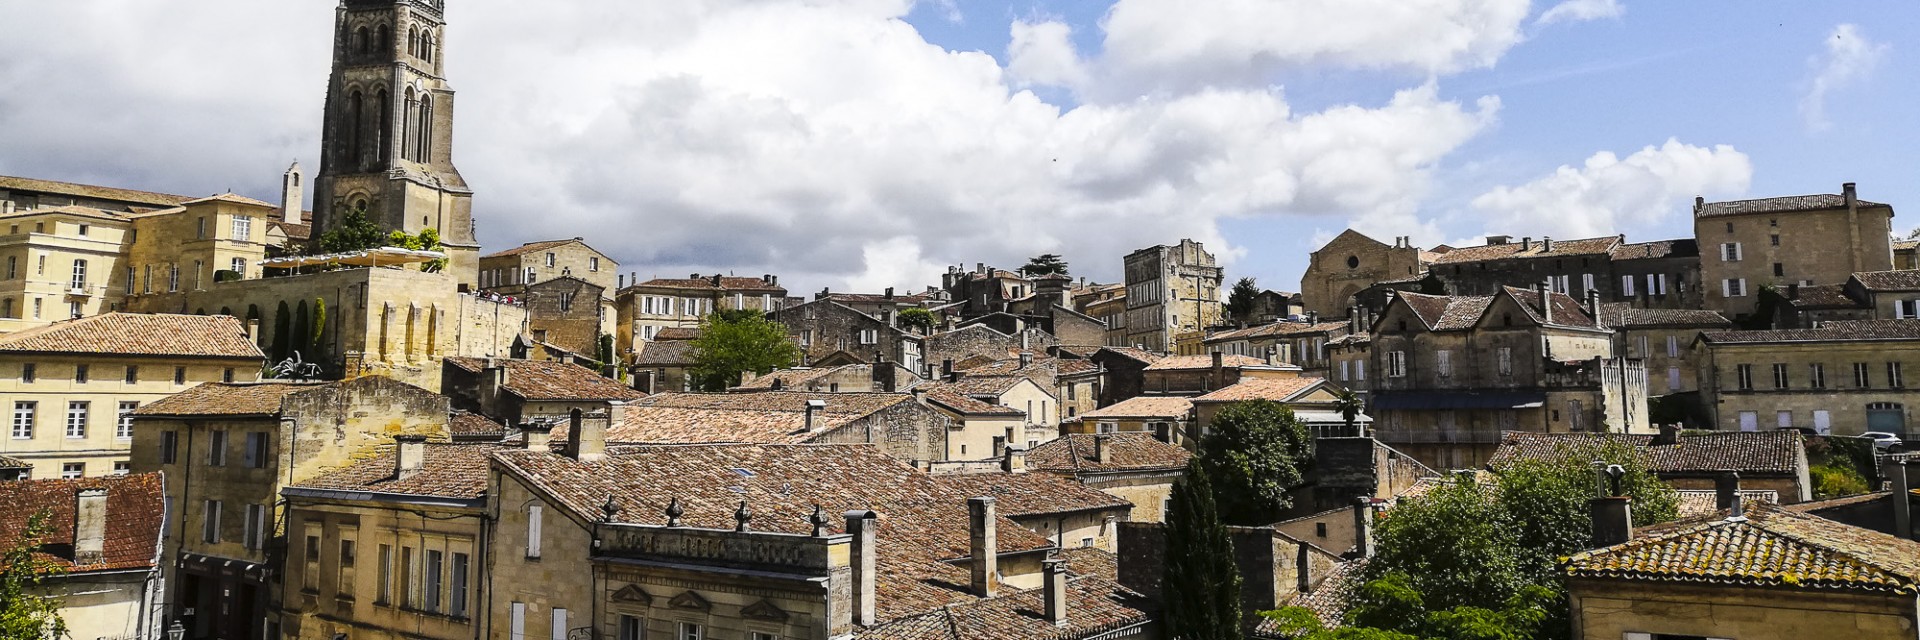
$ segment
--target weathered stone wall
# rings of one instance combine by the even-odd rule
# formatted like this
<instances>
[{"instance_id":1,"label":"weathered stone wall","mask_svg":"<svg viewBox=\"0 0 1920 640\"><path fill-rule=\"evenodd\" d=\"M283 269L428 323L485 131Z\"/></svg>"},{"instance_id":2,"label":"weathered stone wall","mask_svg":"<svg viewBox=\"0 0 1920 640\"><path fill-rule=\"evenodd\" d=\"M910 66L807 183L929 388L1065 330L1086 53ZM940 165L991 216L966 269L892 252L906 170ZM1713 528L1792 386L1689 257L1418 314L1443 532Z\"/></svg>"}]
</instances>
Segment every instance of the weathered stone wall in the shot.
<instances>
[{"instance_id":1,"label":"weathered stone wall","mask_svg":"<svg viewBox=\"0 0 1920 640\"><path fill-rule=\"evenodd\" d=\"M1793 640L1831 637L1902 638L1914 635L1916 610L1912 594L1873 595L1827 592L1810 589L1768 589L1719 584L1698 585L1622 580L1572 579L1569 583L1575 638L1583 640L1617 640L1631 633L1653 632L1679 637L1722 637L1746 640Z\"/></svg>"},{"instance_id":2,"label":"weathered stone wall","mask_svg":"<svg viewBox=\"0 0 1920 640\"><path fill-rule=\"evenodd\" d=\"M599 358L598 345L603 319L601 299L606 289L591 282L573 278L555 278L526 287L522 296L522 302L528 316L528 329L535 340L546 342L588 358Z\"/></svg>"}]
</instances>

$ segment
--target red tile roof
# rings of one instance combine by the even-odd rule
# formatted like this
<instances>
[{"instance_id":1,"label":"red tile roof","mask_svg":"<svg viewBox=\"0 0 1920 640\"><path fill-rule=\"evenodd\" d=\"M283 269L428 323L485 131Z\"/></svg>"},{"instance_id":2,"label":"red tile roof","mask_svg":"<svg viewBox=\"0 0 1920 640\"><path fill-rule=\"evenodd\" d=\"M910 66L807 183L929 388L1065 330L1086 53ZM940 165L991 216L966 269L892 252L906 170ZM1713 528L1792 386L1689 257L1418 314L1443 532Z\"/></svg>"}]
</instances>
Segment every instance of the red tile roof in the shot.
<instances>
[{"instance_id":1,"label":"red tile roof","mask_svg":"<svg viewBox=\"0 0 1920 640\"><path fill-rule=\"evenodd\" d=\"M1920 290L1920 270L1895 270L1891 271L1861 272L1852 274L1852 278L1859 281L1866 289L1873 291L1915 291Z\"/></svg>"},{"instance_id":2,"label":"red tile roof","mask_svg":"<svg viewBox=\"0 0 1920 640\"><path fill-rule=\"evenodd\" d=\"M0 511L0 540L13 541L20 539L31 517L43 510L49 512L45 522L49 529L39 558L53 562L71 572L103 571L152 568L157 560L164 516L163 482L161 473L74 479L25 480L0 482L0 503L8 506ZM97 563L76 566L72 552L77 494L80 490L104 489L106 493L106 526L102 560Z\"/></svg>"},{"instance_id":3,"label":"red tile roof","mask_svg":"<svg viewBox=\"0 0 1920 640\"><path fill-rule=\"evenodd\" d=\"M1912 595L1920 591L1920 543L1765 504L1756 504L1740 518L1723 518L1718 514L1705 520L1683 521L1636 531L1636 538L1622 544L1575 554L1563 565L1566 574L1575 577L1735 585L1818 591L1854 591Z\"/></svg>"},{"instance_id":4,"label":"red tile roof","mask_svg":"<svg viewBox=\"0 0 1920 640\"><path fill-rule=\"evenodd\" d=\"M1710 344L1768 344L1793 342L1866 341L1903 341L1920 340L1920 320L1911 319L1832 321L1823 323L1819 328L1799 329L1715 331L1701 333L1701 339Z\"/></svg>"},{"instance_id":5,"label":"red tile roof","mask_svg":"<svg viewBox=\"0 0 1920 640\"><path fill-rule=\"evenodd\" d=\"M1210 369L1213 364L1213 358L1211 354L1193 355L1171 356L1159 359L1145 368L1150 371ZM1230 368L1268 366L1266 360L1243 355L1222 355L1223 366Z\"/></svg>"},{"instance_id":6,"label":"red tile roof","mask_svg":"<svg viewBox=\"0 0 1920 640\"><path fill-rule=\"evenodd\" d=\"M1031 469L1057 472L1116 472L1184 469L1193 454L1188 449L1158 440L1150 434L1137 432L1107 433L1110 462L1102 463L1097 459L1096 434L1067 434L1038 446L1026 454L1026 465Z\"/></svg>"},{"instance_id":7,"label":"red tile roof","mask_svg":"<svg viewBox=\"0 0 1920 640\"><path fill-rule=\"evenodd\" d=\"M640 398L645 395L617 381L603 376L583 366L555 361L496 359L494 365L506 368L506 390L528 401L579 401L612 400L628 401ZM483 374L487 363L485 358L447 357L444 362L472 374Z\"/></svg>"},{"instance_id":8,"label":"red tile roof","mask_svg":"<svg viewBox=\"0 0 1920 640\"><path fill-rule=\"evenodd\" d=\"M1438 256L1432 261L1436 264L1451 264L1489 260L1558 257L1607 254L1623 241L1621 236L1606 236L1604 237L1556 241L1552 242L1552 251L1545 251L1546 241L1536 241L1526 244L1515 242L1456 248Z\"/></svg>"},{"instance_id":9,"label":"red tile roof","mask_svg":"<svg viewBox=\"0 0 1920 640\"><path fill-rule=\"evenodd\" d=\"M1230 402L1250 400L1269 400L1277 402L1285 402L1307 393L1326 384L1324 379L1301 376L1286 378L1246 378L1236 383L1192 399L1194 403L1211 402Z\"/></svg>"},{"instance_id":10,"label":"red tile roof","mask_svg":"<svg viewBox=\"0 0 1920 640\"><path fill-rule=\"evenodd\" d=\"M1023 417L1027 414L1024 411L991 403L958 393L943 385L926 387L925 394L926 400L961 414L971 416Z\"/></svg>"},{"instance_id":11,"label":"red tile roof","mask_svg":"<svg viewBox=\"0 0 1920 640\"><path fill-rule=\"evenodd\" d=\"M578 243L592 251L591 246L587 246L581 238L572 238L530 242L513 248L482 256L482 259L519 255L531 252L544 250L569 244Z\"/></svg>"},{"instance_id":12,"label":"red tile roof","mask_svg":"<svg viewBox=\"0 0 1920 640\"><path fill-rule=\"evenodd\" d=\"M802 443L834 429L903 403L914 402L908 393L814 393L794 391L769 391L748 393L664 393L644 398L627 407L621 422L610 427L608 441L639 443L712 443L729 442L775 444ZM816 413L812 430L806 427L806 408L808 400L823 400L827 406ZM554 439L563 437L564 428L555 430Z\"/></svg>"},{"instance_id":13,"label":"red tile roof","mask_svg":"<svg viewBox=\"0 0 1920 640\"><path fill-rule=\"evenodd\" d=\"M0 176L0 188L15 191L39 192L106 200L136 203L164 207L172 207L194 199L192 197L57 181L7 176Z\"/></svg>"},{"instance_id":14,"label":"red tile roof","mask_svg":"<svg viewBox=\"0 0 1920 640\"><path fill-rule=\"evenodd\" d=\"M120 313L116 312L57 322L0 336L0 352L27 353L55 353L245 359L264 361L266 357L248 336L240 320L227 316Z\"/></svg>"},{"instance_id":15,"label":"red tile roof","mask_svg":"<svg viewBox=\"0 0 1920 640\"><path fill-rule=\"evenodd\" d=\"M1713 327L1718 328L1731 327L1732 323L1717 311L1710 310L1634 308L1630 303L1608 303L1602 305L1602 324L1609 327L1623 328L1644 327Z\"/></svg>"},{"instance_id":16,"label":"red tile roof","mask_svg":"<svg viewBox=\"0 0 1920 640\"><path fill-rule=\"evenodd\" d=\"M300 391L319 387L324 383L306 382L266 381L254 383L205 383L140 407L134 413L139 416L198 416L202 415L249 416L275 415L279 413L285 396Z\"/></svg>"},{"instance_id":17,"label":"red tile roof","mask_svg":"<svg viewBox=\"0 0 1920 640\"><path fill-rule=\"evenodd\" d=\"M490 455L504 446L492 443L425 443L422 469L405 478L396 477L396 446L386 445L371 455L344 466L324 472L292 488L300 489L358 492L470 500L484 497L488 488Z\"/></svg>"},{"instance_id":18,"label":"red tile roof","mask_svg":"<svg viewBox=\"0 0 1920 640\"><path fill-rule=\"evenodd\" d=\"M1844 208L1846 204L1843 194L1816 194L1810 195L1776 197L1722 202L1708 202L1696 208L1695 217L1700 218L1767 213L1779 213ZM1887 205L1861 200L1856 200L1859 207L1883 207Z\"/></svg>"},{"instance_id":19,"label":"red tile roof","mask_svg":"<svg viewBox=\"0 0 1920 640\"><path fill-rule=\"evenodd\" d=\"M1639 451L1652 471L1664 474L1703 473L1731 470L1746 474L1796 474L1805 461L1804 445L1798 431L1726 432L1680 436L1677 445L1652 445L1653 434L1603 434L1581 433L1551 434L1511 431L1505 433L1501 443L1487 463L1489 469L1501 469L1521 459L1557 459L1573 457L1584 461L1590 459L1589 452L1609 438L1629 443Z\"/></svg>"},{"instance_id":20,"label":"red tile roof","mask_svg":"<svg viewBox=\"0 0 1920 640\"><path fill-rule=\"evenodd\" d=\"M1184 419L1192 414L1192 399L1187 397L1173 396L1138 396L1118 403L1081 414L1082 419L1117 418L1163 418Z\"/></svg>"},{"instance_id":21,"label":"red tile roof","mask_svg":"<svg viewBox=\"0 0 1920 640\"><path fill-rule=\"evenodd\" d=\"M1093 638L1102 634L1151 623L1158 608L1148 599L1108 578L1085 575L1067 578L1066 625L1057 626L1044 618L1044 595L1040 589L1018 591L993 598L946 606L929 613L888 622L856 635L862 640L976 640Z\"/></svg>"},{"instance_id":22,"label":"red tile roof","mask_svg":"<svg viewBox=\"0 0 1920 640\"><path fill-rule=\"evenodd\" d=\"M995 497L1000 513L1012 517L1065 514L1101 510L1132 511L1132 503L1060 475L1048 473L1021 473L989 472L934 475L936 481L963 495Z\"/></svg>"}]
</instances>

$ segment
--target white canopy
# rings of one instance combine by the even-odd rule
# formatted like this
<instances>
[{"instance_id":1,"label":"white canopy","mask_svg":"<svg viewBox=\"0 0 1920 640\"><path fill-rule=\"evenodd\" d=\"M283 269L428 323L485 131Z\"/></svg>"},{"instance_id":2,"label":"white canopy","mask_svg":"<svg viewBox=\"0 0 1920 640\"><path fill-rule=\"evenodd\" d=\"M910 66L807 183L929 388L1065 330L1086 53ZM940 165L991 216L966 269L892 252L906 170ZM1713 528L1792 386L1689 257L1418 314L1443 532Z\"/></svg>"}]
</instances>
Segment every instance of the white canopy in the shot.
<instances>
[{"instance_id":1,"label":"white canopy","mask_svg":"<svg viewBox=\"0 0 1920 640\"><path fill-rule=\"evenodd\" d=\"M266 259L258 262L260 266L272 268L294 268L306 266L334 264L376 267L423 263L448 257L445 253L437 251L413 250L390 246L351 252L318 255L290 256Z\"/></svg>"}]
</instances>

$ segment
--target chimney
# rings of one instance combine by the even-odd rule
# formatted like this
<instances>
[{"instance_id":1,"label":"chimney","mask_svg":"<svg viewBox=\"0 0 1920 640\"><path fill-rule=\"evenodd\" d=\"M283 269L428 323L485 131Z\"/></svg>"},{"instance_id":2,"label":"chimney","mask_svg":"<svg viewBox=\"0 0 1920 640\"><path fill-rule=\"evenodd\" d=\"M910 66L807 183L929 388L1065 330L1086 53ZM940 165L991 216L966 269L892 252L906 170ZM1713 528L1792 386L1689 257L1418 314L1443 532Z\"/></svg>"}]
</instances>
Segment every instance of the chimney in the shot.
<instances>
[{"instance_id":1,"label":"chimney","mask_svg":"<svg viewBox=\"0 0 1920 640\"><path fill-rule=\"evenodd\" d=\"M1002 464L1002 471L1008 473L1024 473L1026 469L1025 457L1026 453L1023 446L1009 442L1006 446Z\"/></svg>"},{"instance_id":2,"label":"chimney","mask_svg":"<svg viewBox=\"0 0 1920 640\"><path fill-rule=\"evenodd\" d=\"M816 414L825 409L827 405L826 401L817 399L810 399L806 401L804 414L805 416L804 428L809 433L815 430L815 426Z\"/></svg>"},{"instance_id":3,"label":"chimney","mask_svg":"<svg viewBox=\"0 0 1920 640\"><path fill-rule=\"evenodd\" d=\"M1000 580L997 569L997 540L995 499L991 497L974 497L968 499L971 569L970 588L974 595L981 597L992 597L997 594Z\"/></svg>"},{"instance_id":4,"label":"chimney","mask_svg":"<svg viewBox=\"0 0 1920 640\"><path fill-rule=\"evenodd\" d=\"M1523 252L1531 250L1532 246L1531 237L1522 237L1522 245L1521 249Z\"/></svg>"},{"instance_id":5,"label":"chimney","mask_svg":"<svg viewBox=\"0 0 1920 640\"><path fill-rule=\"evenodd\" d=\"M1737 511L1740 507L1739 493L1740 489L1739 475L1736 471L1724 470L1717 473L1715 479L1716 509L1733 509Z\"/></svg>"},{"instance_id":6,"label":"chimney","mask_svg":"<svg viewBox=\"0 0 1920 640\"><path fill-rule=\"evenodd\" d=\"M1298 592L1303 593L1309 592L1313 585L1311 573L1310 550L1307 544L1301 543L1296 546L1296 587Z\"/></svg>"},{"instance_id":7,"label":"chimney","mask_svg":"<svg viewBox=\"0 0 1920 640\"><path fill-rule=\"evenodd\" d=\"M1885 467L1891 483L1894 518L1894 535L1907 539L1913 539L1910 485L1905 460L1893 460Z\"/></svg>"},{"instance_id":8,"label":"chimney","mask_svg":"<svg viewBox=\"0 0 1920 640\"><path fill-rule=\"evenodd\" d=\"M950 358L946 359L943 359L941 363L941 378L949 378L954 371L954 361Z\"/></svg>"},{"instance_id":9,"label":"chimney","mask_svg":"<svg viewBox=\"0 0 1920 640\"><path fill-rule=\"evenodd\" d=\"M1705 202L1703 197L1697 195L1695 200L1694 211L1696 215L1702 210L1703 210Z\"/></svg>"},{"instance_id":10,"label":"chimney","mask_svg":"<svg viewBox=\"0 0 1920 640\"><path fill-rule=\"evenodd\" d=\"M982 274L986 274L986 265L982 262L976 262L976 273Z\"/></svg>"},{"instance_id":11,"label":"chimney","mask_svg":"<svg viewBox=\"0 0 1920 640\"><path fill-rule=\"evenodd\" d=\"M73 545L74 560L76 565L98 564L104 561L104 545L107 522L107 490L102 487L77 490L76 497Z\"/></svg>"},{"instance_id":12,"label":"chimney","mask_svg":"<svg viewBox=\"0 0 1920 640\"><path fill-rule=\"evenodd\" d=\"M1601 314L1601 297L1598 289L1588 289L1586 293L1587 303L1587 309L1589 313L1593 318L1597 326L1605 326Z\"/></svg>"},{"instance_id":13,"label":"chimney","mask_svg":"<svg viewBox=\"0 0 1920 640\"><path fill-rule=\"evenodd\" d=\"M1095 455L1096 461L1103 464L1107 464L1112 462L1112 457L1111 434L1095 434Z\"/></svg>"},{"instance_id":14,"label":"chimney","mask_svg":"<svg viewBox=\"0 0 1920 640\"><path fill-rule=\"evenodd\" d=\"M394 439L396 443L396 464L395 475L396 479L405 479L411 477L421 471L424 467L424 453L426 437L422 435L396 435Z\"/></svg>"},{"instance_id":15,"label":"chimney","mask_svg":"<svg viewBox=\"0 0 1920 640\"><path fill-rule=\"evenodd\" d=\"M1308 325L1318 324L1318 315L1316 311L1309 310L1306 314L1306 318Z\"/></svg>"},{"instance_id":16,"label":"chimney","mask_svg":"<svg viewBox=\"0 0 1920 640\"><path fill-rule=\"evenodd\" d=\"M246 332L250 340L258 342L260 338L260 330L261 324L259 319L255 318L251 318L246 321Z\"/></svg>"},{"instance_id":17,"label":"chimney","mask_svg":"<svg viewBox=\"0 0 1920 640\"><path fill-rule=\"evenodd\" d=\"M778 276L771 274L765 274L763 277L763 282L766 286L773 287L778 286Z\"/></svg>"},{"instance_id":18,"label":"chimney","mask_svg":"<svg viewBox=\"0 0 1920 640\"><path fill-rule=\"evenodd\" d=\"M297 161L292 164L283 177L283 190L281 208L283 221L288 224L303 225L302 206L304 195L302 183L303 179L303 173Z\"/></svg>"},{"instance_id":19,"label":"chimney","mask_svg":"<svg viewBox=\"0 0 1920 640\"><path fill-rule=\"evenodd\" d=\"M1019 359L1020 367L1024 368L1032 365L1033 355L1030 351L1022 351L1019 355Z\"/></svg>"},{"instance_id":20,"label":"chimney","mask_svg":"<svg viewBox=\"0 0 1920 640\"><path fill-rule=\"evenodd\" d=\"M1800 285L1797 283L1791 283L1788 285L1787 296L1789 300L1798 300L1800 296Z\"/></svg>"},{"instance_id":21,"label":"chimney","mask_svg":"<svg viewBox=\"0 0 1920 640\"><path fill-rule=\"evenodd\" d=\"M895 287L887 287L884 291L884 295L885 299L892 300L895 296Z\"/></svg>"},{"instance_id":22,"label":"chimney","mask_svg":"<svg viewBox=\"0 0 1920 640\"><path fill-rule=\"evenodd\" d=\"M605 458L606 436L611 420L611 411L596 411L590 414L584 414L577 408L570 412L571 427L568 440L566 444L565 456L584 462L596 462ZM619 402L609 402L610 407L624 404ZM623 410L625 406L618 406Z\"/></svg>"},{"instance_id":23,"label":"chimney","mask_svg":"<svg viewBox=\"0 0 1920 640\"><path fill-rule=\"evenodd\" d=\"M1847 209L1856 209L1858 204L1856 184L1852 182L1847 182L1842 184L1842 195Z\"/></svg>"},{"instance_id":24,"label":"chimney","mask_svg":"<svg viewBox=\"0 0 1920 640\"><path fill-rule=\"evenodd\" d=\"M617 274L617 285L616 289L624 289L626 285L626 274Z\"/></svg>"},{"instance_id":25,"label":"chimney","mask_svg":"<svg viewBox=\"0 0 1920 640\"><path fill-rule=\"evenodd\" d=\"M1541 244L1541 252L1553 252L1553 242L1551 236L1543 236Z\"/></svg>"},{"instance_id":26,"label":"chimney","mask_svg":"<svg viewBox=\"0 0 1920 640\"><path fill-rule=\"evenodd\" d=\"M876 624L877 561L877 544L876 540L877 514L869 510L851 510L844 513L846 533L852 537L852 545L850 561L852 572L853 624L868 626Z\"/></svg>"},{"instance_id":27,"label":"chimney","mask_svg":"<svg viewBox=\"0 0 1920 640\"><path fill-rule=\"evenodd\" d=\"M1063 558L1054 557L1043 560L1044 585L1044 618L1058 628L1068 626L1067 605L1067 579L1066 562Z\"/></svg>"},{"instance_id":28,"label":"chimney","mask_svg":"<svg viewBox=\"0 0 1920 640\"><path fill-rule=\"evenodd\" d=\"M710 276L710 281L712 286L717 287L721 287L723 275L718 273Z\"/></svg>"},{"instance_id":29,"label":"chimney","mask_svg":"<svg viewBox=\"0 0 1920 640\"><path fill-rule=\"evenodd\" d=\"M1676 425L1662 424L1659 428L1660 432L1656 437L1649 442L1649 446L1661 446L1678 444L1680 428Z\"/></svg>"},{"instance_id":30,"label":"chimney","mask_svg":"<svg viewBox=\"0 0 1920 640\"><path fill-rule=\"evenodd\" d=\"M1352 509L1353 513L1355 538L1354 543L1354 551L1357 558L1364 558L1371 557L1374 552L1374 544L1372 531L1373 523L1372 497L1368 496L1360 496L1355 499Z\"/></svg>"},{"instance_id":31,"label":"chimney","mask_svg":"<svg viewBox=\"0 0 1920 640\"><path fill-rule=\"evenodd\" d=\"M1208 384L1210 384L1222 387L1226 386L1224 383L1224 354L1218 350L1211 353L1211 377Z\"/></svg>"},{"instance_id":32,"label":"chimney","mask_svg":"<svg viewBox=\"0 0 1920 640\"><path fill-rule=\"evenodd\" d=\"M522 428L524 442L526 450L545 452L550 452L550 445L552 424L547 423L533 422Z\"/></svg>"},{"instance_id":33,"label":"chimney","mask_svg":"<svg viewBox=\"0 0 1920 640\"><path fill-rule=\"evenodd\" d=\"M1544 324L1549 324L1553 322L1551 308L1552 280L1548 279L1539 284L1537 289L1540 306L1540 311L1542 318Z\"/></svg>"},{"instance_id":34,"label":"chimney","mask_svg":"<svg viewBox=\"0 0 1920 640\"><path fill-rule=\"evenodd\" d=\"M1591 542L1592 548L1601 548L1624 543L1631 539L1631 498L1623 496L1609 496L1590 499L1589 505L1593 528Z\"/></svg>"}]
</instances>

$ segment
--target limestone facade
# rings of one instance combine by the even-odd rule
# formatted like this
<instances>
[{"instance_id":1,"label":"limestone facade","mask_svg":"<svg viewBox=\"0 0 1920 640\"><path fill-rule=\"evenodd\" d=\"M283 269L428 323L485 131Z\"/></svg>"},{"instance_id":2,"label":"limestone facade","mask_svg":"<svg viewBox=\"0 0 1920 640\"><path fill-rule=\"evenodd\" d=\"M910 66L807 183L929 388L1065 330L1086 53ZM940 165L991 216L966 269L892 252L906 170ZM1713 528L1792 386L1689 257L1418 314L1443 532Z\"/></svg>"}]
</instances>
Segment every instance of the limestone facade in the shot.
<instances>
[{"instance_id":1,"label":"limestone facade","mask_svg":"<svg viewBox=\"0 0 1920 640\"><path fill-rule=\"evenodd\" d=\"M1165 353L1173 349L1176 335L1183 332L1197 332L1220 323L1223 316L1220 290L1223 272L1201 243L1185 239L1176 245L1160 245L1132 252L1124 258L1127 308L1127 343L1140 346L1149 351Z\"/></svg>"},{"instance_id":2,"label":"limestone facade","mask_svg":"<svg viewBox=\"0 0 1920 640\"><path fill-rule=\"evenodd\" d=\"M1694 214L1694 235L1700 246L1705 306L1737 318L1755 311L1762 286L1773 286L1782 291L1790 285L1813 286L1845 283L1852 273L1892 270L1891 218L1894 214L1892 206L1859 200L1853 183L1845 183L1841 193L1710 203L1697 199Z\"/></svg>"},{"instance_id":3,"label":"limestone facade","mask_svg":"<svg viewBox=\"0 0 1920 640\"><path fill-rule=\"evenodd\" d=\"M912 371L924 370L923 349L924 338L916 332L899 328L885 319L864 313L831 300L816 300L776 310L771 315L772 319L787 327L789 337L801 348L803 364L819 362L836 353L844 353L867 364L896 363Z\"/></svg>"},{"instance_id":4,"label":"limestone facade","mask_svg":"<svg viewBox=\"0 0 1920 640\"><path fill-rule=\"evenodd\" d=\"M1916 420L1913 410L1920 407L1920 393L1904 383L1905 372L1920 367L1920 320L1877 320L1827 323L1818 329L1707 332L1696 343L1701 359L1698 383L1714 429L1749 431L1783 428L1809 428L1825 434L1855 435L1865 431L1891 432L1904 437Z\"/></svg>"},{"instance_id":5,"label":"limestone facade","mask_svg":"<svg viewBox=\"0 0 1920 640\"><path fill-rule=\"evenodd\" d=\"M1309 263L1302 277L1300 291L1301 305L1305 310L1327 318L1344 317L1356 303L1356 298L1362 291L1382 282L1416 277L1425 271L1421 251L1404 238L1396 238L1394 245L1389 245L1350 229L1345 231L1311 254Z\"/></svg>"},{"instance_id":6,"label":"limestone facade","mask_svg":"<svg viewBox=\"0 0 1920 640\"><path fill-rule=\"evenodd\" d=\"M610 257L586 244L583 238L539 241L479 257L479 288L507 295L520 295L531 285L558 278L569 277L585 281L597 287L610 298L622 282L617 263Z\"/></svg>"},{"instance_id":7,"label":"limestone facade","mask_svg":"<svg viewBox=\"0 0 1920 640\"><path fill-rule=\"evenodd\" d=\"M594 283L569 276L562 276L524 287L514 300L526 309L529 334L534 341L562 349L584 358L599 359L600 336L613 334L614 303L603 298L607 290Z\"/></svg>"},{"instance_id":8,"label":"limestone facade","mask_svg":"<svg viewBox=\"0 0 1920 640\"><path fill-rule=\"evenodd\" d=\"M770 313L788 306L787 290L779 285L777 276L771 275L753 278L696 274L684 279L658 278L638 283L637 275L630 284L616 293L617 350L629 357L640 352L644 342L653 341L661 330L669 328L697 328L704 316L720 310L747 309Z\"/></svg>"}]
</instances>

